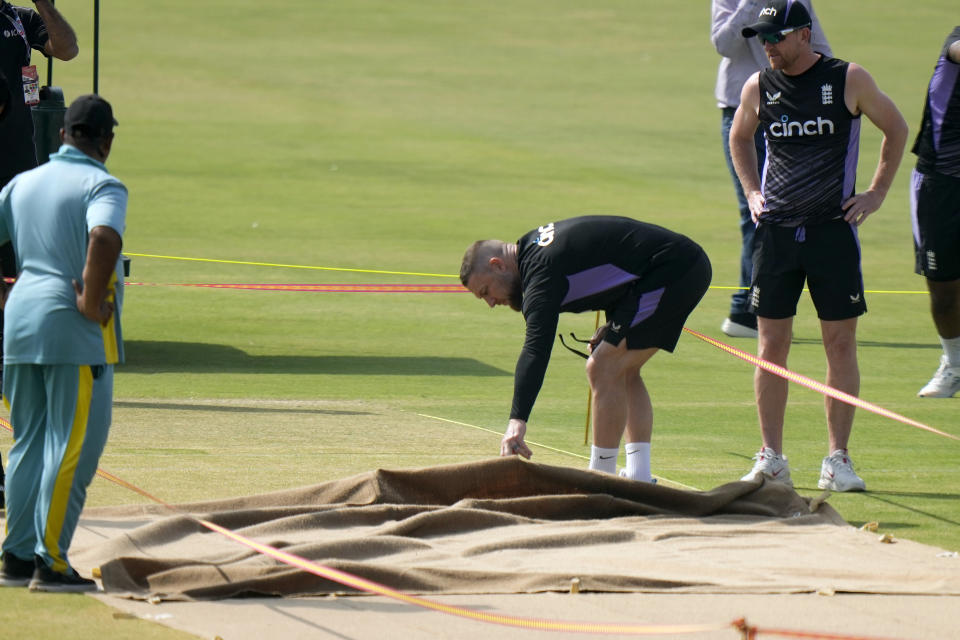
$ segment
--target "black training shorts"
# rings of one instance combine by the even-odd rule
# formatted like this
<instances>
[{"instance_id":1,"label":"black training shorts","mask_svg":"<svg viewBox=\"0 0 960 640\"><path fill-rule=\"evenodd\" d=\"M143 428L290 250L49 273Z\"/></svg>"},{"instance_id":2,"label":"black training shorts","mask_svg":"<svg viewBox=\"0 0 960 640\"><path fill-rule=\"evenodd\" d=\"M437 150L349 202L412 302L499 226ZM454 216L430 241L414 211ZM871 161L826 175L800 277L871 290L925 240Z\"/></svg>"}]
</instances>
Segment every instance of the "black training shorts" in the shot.
<instances>
[{"instance_id":1,"label":"black training shorts","mask_svg":"<svg viewBox=\"0 0 960 640\"><path fill-rule=\"evenodd\" d=\"M933 281L951 281L960 279L960 178L937 173L927 174L913 170L911 182L911 215L915 252L915 272Z\"/></svg>"},{"instance_id":2,"label":"black training shorts","mask_svg":"<svg viewBox=\"0 0 960 640\"><path fill-rule=\"evenodd\" d=\"M627 348L636 350L655 347L670 352L674 350L681 334L686 320L708 289L712 276L711 264L705 253L701 252L693 262L673 263L645 276L612 308L605 311L610 327L603 339L615 346L626 336ZM657 288L645 291L644 283L654 280L662 284ZM665 273L661 269L668 269L673 273Z\"/></svg>"},{"instance_id":3,"label":"black training shorts","mask_svg":"<svg viewBox=\"0 0 960 640\"><path fill-rule=\"evenodd\" d=\"M857 317L866 312L862 274L860 266L860 248L856 228L841 218L813 226L788 227L759 223L756 231L753 260L754 268L749 298L750 310L762 318L781 319L795 316L799 298L806 283L820 320L835 321Z\"/></svg>"}]
</instances>

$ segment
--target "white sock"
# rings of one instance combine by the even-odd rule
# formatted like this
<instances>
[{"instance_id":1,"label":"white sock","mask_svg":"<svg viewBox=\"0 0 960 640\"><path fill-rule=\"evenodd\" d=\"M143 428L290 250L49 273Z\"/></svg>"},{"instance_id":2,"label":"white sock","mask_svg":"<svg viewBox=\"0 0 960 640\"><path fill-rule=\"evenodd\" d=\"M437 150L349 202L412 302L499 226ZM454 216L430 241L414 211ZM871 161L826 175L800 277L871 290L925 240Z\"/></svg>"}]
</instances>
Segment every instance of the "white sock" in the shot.
<instances>
[{"instance_id":1,"label":"white sock","mask_svg":"<svg viewBox=\"0 0 960 640\"><path fill-rule=\"evenodd\" d=\"M948 366L953 367L960 367L960 337L947 339L947 338L940 337L940 338L945 356L946 354Z\"/></svg>"},{"instance_id":2,"label":"white sock","mask_svg":"<svg viewBox=\"0 0 960 640\"><path fill-rule=\"evenodd\" d=\"M620 448L604 448L593 445L591 449L590 463L589 468L592 470L598 470L607 473L616 474L617 459Z\"/></svg>"},{"instance_id":3,"label":"white sock","mask_svg":"<svg viewBox=\"0 0 960 640\"><path fill-rule=\"evenodd\" d=\"M625 444L626 454L626 471L627 477L634 480L648 483L652 481L650 459L651 443L647 442L635 442Z\"/></svg>"}]
</instances>

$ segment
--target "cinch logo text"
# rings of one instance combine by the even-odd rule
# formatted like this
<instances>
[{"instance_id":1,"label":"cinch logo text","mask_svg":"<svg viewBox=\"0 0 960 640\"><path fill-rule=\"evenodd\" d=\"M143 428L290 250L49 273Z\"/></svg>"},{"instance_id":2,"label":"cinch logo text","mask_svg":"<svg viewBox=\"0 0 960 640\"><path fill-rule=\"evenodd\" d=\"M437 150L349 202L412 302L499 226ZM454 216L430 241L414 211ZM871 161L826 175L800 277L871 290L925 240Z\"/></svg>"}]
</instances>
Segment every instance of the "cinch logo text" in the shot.
<instances>
[{"instance_id":1,"label":"cinch logo text","mask_svg":"<svg viewBox=\"0 0 960 640\"><path fill-rule=\"evenodd\" d=\"M783 115L780 121L771 123L769 127L769 131L772 136L777 137L809 136L831 134L835 133L834 123L830 120L818 116L816 120L809 120L804 122L796 121L791 121L787 115Z\"/></svg>"},{"instance_id":2,"label":"cinch logo text","mask_svg":"<svg viewBox=\"0 0 960 640\"><path fill-rule=\"evenodd\" d=\"M553 242L555 232L554 223L550 223L547 225L538 227L539 236L537 242L539 246L543 247L547 246Z\"/></svg>"}]
</instances>

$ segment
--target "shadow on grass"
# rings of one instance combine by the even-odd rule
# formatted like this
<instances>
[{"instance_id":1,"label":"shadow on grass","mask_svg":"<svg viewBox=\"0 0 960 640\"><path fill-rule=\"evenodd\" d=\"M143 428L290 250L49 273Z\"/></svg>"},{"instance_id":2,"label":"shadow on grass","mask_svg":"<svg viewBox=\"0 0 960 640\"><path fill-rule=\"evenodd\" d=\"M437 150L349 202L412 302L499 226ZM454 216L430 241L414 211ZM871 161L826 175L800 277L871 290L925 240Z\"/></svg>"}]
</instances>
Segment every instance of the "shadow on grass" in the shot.
<instances>
[{"instance_id":1,"label":"shadow on grass","mask_svg":"<svg viewBox=\"0 0 960 640\"><path fill-rule=\"evenodd\" d=\"M857 341L857 347L874 347L904 349L921 349L942 350L942 345L938 343L928 341L921 343L897 342L865 341ZM822 340L818 338L794 338L791 344L822 344Z\"/></svg>"},{"instance_id":2,"label":"shadow on grass","mask_svg":"<svg viewBox=\"0 0 960 640\"><path fill-rule=\"evenodd\" d=\"M123 373L253 373L298 374L373 375L490 376L511 376L511 373L470 358L429 356L378 356L268 355L251 355L235 347L217 344L162 341L129 341L125 343L126 361L122 366Z\"/></svg>"},{"instance_id":3,"label":"shadow on grass","mask_svg":"<svg viewBox=\"0 0 960 640\"><path fill-rule=\"evenodd\" d=\"M874 500L948 524L960 527L960 521L949 519L911 506L893 498L909 499L914 498L928 500L943 500L956 502L960 506L960 495L951 493L919 492L875 491L867 491L848 494L852 496L860 496ZM796 491L808 491L814 493L823 491L816 487L794 486ZM726 454L735 457L749 460L751 458L740 453L727 451ZM916 525L903 524L898 526L911 527Z\"/></svg>"},{"instance_id":4,"label":"shadow on grass","mask_svg":"<svg viewBox=\"0 0 960 640\"><path fill-rule=\"evenodd\" d=\"M160 402L125 401L120 400L112 402L115 408L130 409L142 409L180 411L191 411L224 413L301 414L340 415L346 416L373 415L369 412L342 410L322 409L306 407L254 407L227 405L170 403Z\"/></svg>"},{"instance_id":5,"label":"shadow on grass","mask_svg":"<svg viewBox=\"0 0 960 640\"><path fill-rule=\"evenodd\" d=\"M922 493L878 492L868 492L862 494L866 497L936 520L940 522L956 526L960 526L960 521L950 519L910 506L899 501L890 499L884 496L916 497L926 499L941 499L952 500L960 503L960 495L954 494L930 493Z\"/></svg>"},{"instance_id":6,"label":"shadow on grass","mask_svg":"<svg viewBox=\"0 0 960 640\"><path fill-rule=\"evenodd\" d=\"M960 521L950 519L909 505L897 500L890 499L889 496L904 498L917 498L929 500L946 500L960 503L960 495L956 494L942 493L875 491L869 491L852 493L846 495L870 499L944 523L955 526L960 526ZM918 528L922 525L911 523L899 523L883 521L882 528L900 528L905 529ZM796 487L801 490L820 491L814 488ZM851 521L851 525L858 526L865 523ZM831 497L839 495L835 493Z\"/></svg>"}]
</instances>

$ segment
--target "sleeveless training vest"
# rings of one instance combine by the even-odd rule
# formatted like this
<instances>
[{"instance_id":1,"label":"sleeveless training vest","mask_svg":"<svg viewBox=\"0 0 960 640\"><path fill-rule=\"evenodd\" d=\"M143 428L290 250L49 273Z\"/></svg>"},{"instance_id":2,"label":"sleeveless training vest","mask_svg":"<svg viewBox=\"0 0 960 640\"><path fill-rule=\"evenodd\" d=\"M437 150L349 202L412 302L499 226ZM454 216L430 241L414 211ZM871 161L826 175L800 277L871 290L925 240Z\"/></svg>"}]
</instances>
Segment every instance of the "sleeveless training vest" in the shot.
<instances>
[{"instance_id":1,"label":"sleeveless training vest","mask_svg":"<svg viewBox=\"0 0 960 640\"><path fill-rule=\"evenodd\" d=\"M960 178L960 65L951 61L947 58L948 47L960 39L960 27L956 27L946 41L929 84L919 133L912 150L918 157L917 170L923 173L931 173L936 172Z\"/></svg>"},{"instance_id":2,"label":"sleeveless training vest","mask_svg":"<svg viewBox=\"0 0 960 640\"><path fill-rule=\"evenodd\" d=\"M842 203L854 193L859 144L860 118L849 113L844 100L848 62L823 56L811 68L801 74L793 76L771 69L761 71L759 78L760 99L759 118L765 134L767 152L762 174L762 192L766 200L764 222L784 226L797 226L821 223L843 216Z\"/></svg>"}]
</instances>

